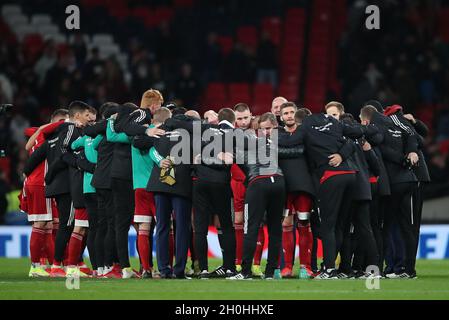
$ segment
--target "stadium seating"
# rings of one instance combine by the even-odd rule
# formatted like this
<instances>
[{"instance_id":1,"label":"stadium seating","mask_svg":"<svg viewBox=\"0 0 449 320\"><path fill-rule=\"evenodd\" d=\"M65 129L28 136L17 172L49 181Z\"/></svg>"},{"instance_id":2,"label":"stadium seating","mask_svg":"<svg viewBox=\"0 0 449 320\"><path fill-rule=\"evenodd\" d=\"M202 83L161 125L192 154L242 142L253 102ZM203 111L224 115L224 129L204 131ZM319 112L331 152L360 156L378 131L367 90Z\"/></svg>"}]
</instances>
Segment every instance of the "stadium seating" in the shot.
<instances>
[{"instance_id":1,"label":"stadium seating","mask_svg":"<svg viewBox=\"0 0 449 320\"><path fill-rule=\"evenodd\" d=\"M281 28L282 24L280 18L278 17L267 17L262 20L262 33L267 33L269 36L271 41L278 47L281 43Z\"/></svg>"},{"instance_id":2,"label":"stadium seating","mask_svg":"<svg viewBox=\"0 0 449 320\"><path fill-rule=\"evenodd\" d=\"M239 42L256 51L261 34L266 33L279 50L279 87L275 88L268 84L234 83L230 84L222 83L212 83L208 85L204 92L202 100L206 105L218 108L240 102L244 102L254 105L255 110L268 111L273 95L280 94L291 100L298 100L305 44L306 11L302 8L287 8L284 16L268 15L245 25L236 25L231 33L219 34L217 39L224 56L230 53L235 42ZM73 34L66 35L63 26L56 23L57 19L51 16L51 12L41 12L28 17L19 5L7 5L2 7L2 16L9 16L5 20L19 40L24 42L28 59L36 59L42 50L43 42L49 38L53 38L62 48L73 41ZM176 11L195 6L195 0L174 0L171 5L159 6L135 6L133 1L117 0L80 0L79 2L88 15L95 17L98 12L102 16L116 19L119 24L130 18L136 22L140 22L147 28L157 28L161 23L173 21ZM102 58L115 56L125 73L129 73L129 58L126 52L122 51L126 46L121 38L105 31L105 28L97 28L95 22L83 37L89 51L93 48L97 47Z\"/></svg>"},{"instance_id":3,"label":"stadium seating","mask_svg":"<svg viewBox=\"0 0 449 320\"><path fill-rule=\"evenodd\" d=\"M302 70L304 43L306 21L304 8L292 8L287 10L284 28L284 37L281 50L280 65L280 74L279 95L281 95L292 101L297 101L298 97L298 93L300 86L300 77Z\"/></svg>"},{"instance_id":4,"label":"stadium seating","mask_svg":"<svg viewBox=\"0 0 449 320\"><path fill-rule=\"evenodd\" d=\"M274 90L271 84L254 84L253 89L253 99L251 104L252 108L253 114L262 114L271 110L271 105L274 95Z\"/></svg>"},{"instance_id":5,"label":"stadium seating","mask_svg":"<svg viewBox=\"0 0 449 320\"><path fill-rule=\"evenodd\" d=\"M252 26L243 26L237 29L237 41L245 45L255 49L257 47L258 41L258 35L256 27Z\"/></svg>"}]
</instances>

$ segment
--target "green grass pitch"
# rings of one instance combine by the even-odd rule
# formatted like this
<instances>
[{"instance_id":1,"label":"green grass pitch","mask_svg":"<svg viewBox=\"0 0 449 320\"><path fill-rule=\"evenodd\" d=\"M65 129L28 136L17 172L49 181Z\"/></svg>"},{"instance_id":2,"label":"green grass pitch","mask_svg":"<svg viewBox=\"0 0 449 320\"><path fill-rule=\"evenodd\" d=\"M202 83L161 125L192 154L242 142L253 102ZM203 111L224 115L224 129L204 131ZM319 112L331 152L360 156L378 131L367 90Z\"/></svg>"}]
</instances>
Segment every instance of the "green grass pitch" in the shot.
<instances>
[{"instance_id":1,"label":"green grass pitch","mask_svg":"<svg viewBox=\"0 0 449 320\"><path fill-rule=\"evenodd\" d=\"M380 280L380 290L367 290L364 280L331 280L327 281L286 279L271 281L258 280L246 281L214 280L174 280L132 279L128 280L104 279L81 279L79 290L67 290L64 279L28 279L29 259L0 259L0 300L21 299L66 300L83 299L89 300L132 299L208 300L269 299L277 300L332 299L449 299L449 260L420 260L417 265L418 279L410 280L392 280L388 279ZM216 267L220 261L211 259L210 268ZM132 260L133 267L138 267L138 261Z\"/></svg>"}]
</instances>

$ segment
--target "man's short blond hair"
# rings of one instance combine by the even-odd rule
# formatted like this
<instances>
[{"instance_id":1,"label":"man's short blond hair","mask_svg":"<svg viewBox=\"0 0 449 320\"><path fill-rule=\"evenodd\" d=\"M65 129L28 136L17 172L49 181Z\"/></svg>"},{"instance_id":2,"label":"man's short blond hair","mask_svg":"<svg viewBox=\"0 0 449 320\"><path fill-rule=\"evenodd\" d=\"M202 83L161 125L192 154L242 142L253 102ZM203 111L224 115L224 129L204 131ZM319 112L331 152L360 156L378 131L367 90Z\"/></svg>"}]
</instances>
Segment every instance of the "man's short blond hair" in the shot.
<instances>
[{"instance_id":1,"label":"man's short blond hair","mask_svg":"<svg viewBox=\"0 0 449 320\"><path fill-rule=\"evenodd\" d=\"M157 110L156 110L153 116L153 122L156 123L163 123L168 119L172 117L172 113L171 112L168 108L164 107L161 108Z\"/></svg>"},{"instance_id":2,"label":"man's short blond hair","mask_svg":"<svg viewBox=\"0 0 449 320\"><path fill-rule=\"evenodd\" d=\"M141 102L141 107L148 106L152 105L159 102L162 104L164 101L162 94L161 95L160 91L153 89L149 89L151 90L148 90L143 94Z\"/></svg>"}]
</instances>

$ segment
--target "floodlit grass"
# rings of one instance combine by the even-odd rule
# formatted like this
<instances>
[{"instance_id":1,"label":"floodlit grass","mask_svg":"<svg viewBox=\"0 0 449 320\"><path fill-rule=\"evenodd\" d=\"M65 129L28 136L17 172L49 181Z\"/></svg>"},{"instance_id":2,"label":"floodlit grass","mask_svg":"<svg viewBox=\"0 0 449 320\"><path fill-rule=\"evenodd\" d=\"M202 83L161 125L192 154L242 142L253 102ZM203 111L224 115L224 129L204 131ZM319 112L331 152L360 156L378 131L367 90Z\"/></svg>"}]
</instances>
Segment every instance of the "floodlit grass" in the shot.
<instances>
[{"instance_id":1,"label":"floodlit grass","mask_svg":"<svg viewBox=\"0 0 449 320\"><path fill-rule=\"evenodd\" d=\"M449 299L449 260L420 260L417 265L418 279L408 280L399 280L381 279L379 290L367 290L364 280L330 280L326 281L287 279L270 281L258 280L246 281L214 280L154 280L132 279L128 280L102 279L81 279L79 290L67 290L65 279L33 278L28 278L29 264L29 259L0 259L0 300L21 299L64 300L84 299L88 300L133 299L207 300L264 299L284 300L327 299ZM210 263L210 268L216 267L220 261L212 259ZM133 259L132 264L137 268L139 262Z\"/></svg>"}]
</instances>

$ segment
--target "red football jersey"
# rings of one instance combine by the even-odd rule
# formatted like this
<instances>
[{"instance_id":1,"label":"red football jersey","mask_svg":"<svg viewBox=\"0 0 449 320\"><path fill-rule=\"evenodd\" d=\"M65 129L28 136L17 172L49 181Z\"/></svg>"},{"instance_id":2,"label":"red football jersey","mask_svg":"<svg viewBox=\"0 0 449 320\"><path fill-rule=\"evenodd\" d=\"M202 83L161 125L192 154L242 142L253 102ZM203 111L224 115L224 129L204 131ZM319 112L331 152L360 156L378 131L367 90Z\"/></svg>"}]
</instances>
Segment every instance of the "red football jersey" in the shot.
<instances>
[{"instance_id":1,"label":"red football jersey","mask_svg":"<svg viewBox=\"0 0 449 320\"><path fill-rule=\"evenodd\" d=\"M27 178L24 182L28 185L39 186L44 186L45 184L44 180L47 169L47 161L43 161L43 162L39 164ZM49 125L42 130L41 131L36 138L35 143L29 151L30 155L42 145L45 141L47 136L55 131L64 121L60 121ZM34 127L25 129L25 135L30 138L39 128Z\"/></svg>"}]
</instances>

